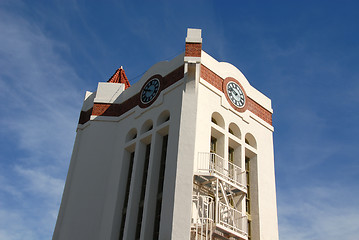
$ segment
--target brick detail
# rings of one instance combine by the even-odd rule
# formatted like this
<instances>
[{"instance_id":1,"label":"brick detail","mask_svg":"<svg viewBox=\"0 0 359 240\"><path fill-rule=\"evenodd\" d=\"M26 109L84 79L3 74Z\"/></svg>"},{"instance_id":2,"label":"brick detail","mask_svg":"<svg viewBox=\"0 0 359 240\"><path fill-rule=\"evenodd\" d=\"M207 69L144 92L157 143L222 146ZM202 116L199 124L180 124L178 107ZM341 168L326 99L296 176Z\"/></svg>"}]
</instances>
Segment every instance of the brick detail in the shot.
<instances>
[{"instance_id":1,"label":"brick detail","mask_svg":"<svg viewBox=\"0 0 359 240\"><path fill-rule=\"evenodd\" d=\"M128 99L122 103L118 104L95 103L93 107L92 115L101 116L120 116L133 108L137 106L148 107L154 101L147 105L143 105L140 100L140 92L139 92ZM160 82L161 90L165 89L170 86L184 77L184 65L181 66L164 77L158 79L162 82ZM159 91L158 95L161 93Z\"/></svg>"},{"instance_id":2,"label":"brick detail","mask_svg":"<svg viewBox=\"0 0 359 240\"><path fill-rule=\"evenodd\" d=\"M266 109L249 97L247 96L246 100L246 104L245 108L253 113L269 124L272 125L272 113ZM224 93L223 84L224 80L212 71L203 65L201 65L201 78L203 79Z\"/></svg>"},{"instance_id":3,"label":"brick detail","mask_svg":"<svg viewBox=\"0 0 359 240\"><path fill-rule=\"evenodd\" d=\"M208 82L219 90L223 92L224 92L223 87L223 79L216 74L212 71L203 65L201 65L201 69L200 73L201 77L202 78Z\"/></svg>"},{"instance_id":4,"label":"brick detail","mask_svg":"<svg viewBox=\"0 0 359 240\"><path fill-rule=\"evenodd\" d=\"M185 56L192 57L201 57L202 43L186 43L185 52Z\"/></svg>"},{"instance_id":5,"label":"brick detail","mask_svg":"<svg viewBox=\"0 0 359 240\"><path fill-rule=\"evenodd\" d=\"M93 112L92 110L92 115L101 116L120 116L123 114L136 106L140 103L140 94L138 93L136 94L120 104L114 104L98 103L94 103Z\"/></svg>"},{"instance_id":6,"label":"brick detail","mask_svg":"<svg viewBox=\"0 0 359 240\"><path fill-rule=\"evenodd\" d=\"M164 89L170 86L180 80L184 77L184 65L182 65L182 66L173 71L164 77L163 82L161 82L162 87L160 88L163 89Z\"/></svg>"},{"instance_id":7,"label":"brick detail","mask_svg":"<svg viewBox=\"0 0 359 240\"><path fill-rule=\"evenodd\" d=\"M252 99L248 97L247 98L248 110L249 110L269 124L272 125L272 113L270 112L259 104Z\"/></svg>"}]
</instances>

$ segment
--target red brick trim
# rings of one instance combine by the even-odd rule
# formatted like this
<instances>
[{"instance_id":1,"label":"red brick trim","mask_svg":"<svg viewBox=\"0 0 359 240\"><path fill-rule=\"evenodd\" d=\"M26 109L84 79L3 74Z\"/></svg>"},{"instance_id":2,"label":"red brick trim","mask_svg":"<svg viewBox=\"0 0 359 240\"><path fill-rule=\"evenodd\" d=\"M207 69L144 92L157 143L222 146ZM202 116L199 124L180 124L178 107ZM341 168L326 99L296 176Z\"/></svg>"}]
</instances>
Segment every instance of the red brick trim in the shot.
<instances>
[{"instance_id":1,"label":"red brick trim","mask_svg":"<svg viewBox=\"0 0 359 240\"><path fill-rule=\"evenodd\" d=\"M228 101L234 109L238 111L243 112L246 110L250 111L259 117L263 120L271 125L272 125L272 113L263 107L252 99L250 97L246 96L246 103L244 108L240 109L241 108L236 108L228 98L226 93L225 90L225 80L220 77L212 71L203 65L201 65L201 78L202 78L209 83L224 93ZM245 91L243 87L240 85L241 86L243 91ZM239 83L236 79L235 82Z\"/></svg>"},{"instance_id":2,"label":"red brick trim","mask_svg":"<svg viewBox=\"0 0 359 240\"><path fill-rule=\"evenodd\" d=\"M263 120L271 125L272 125L272 113L263 107L255 101L252 99L248 97L247 100L248 109Z\"/></svg>"},{"instance_id":3,"label":"red brick trim","mask_svg":"<svg viewBox=\"0 0 359 240\"><path fill-rule=\"evenodd\" d=\"M92 115L99 116L120 116L134 107L138 105L139 101L140 94L138 93L136 94L120 104L114 104L98 103L94 103L93 112L92 110Z\"/></svg>"},{"instance_id":4,"label":"red brick trim","mask_svg":"<svg viewBox=\"0 0 359 240\"><path fill-rule=\"evenodd\" d=\"M182 66L171 72L164 77L163 82L163 84L161 81L161 83L163 87L162 89L164 89L170 86L180 80L184 77L184 65L182 65Z\"/></svg>"},{"instance_id":5,"label":"red brick trim","mask_svg":"<svg viewBox=\"0 0 359 240\"><path fill-rule=\"evenodd\" d=\"M202 43L186 43L185 50L185 56L192 57L201 57Z\"/></svg>"},{"instance_id":6,"label":"red brick trim","mask_svg":"<svg viewBox=\"0 0 359 240\"><path fill-rule=\"evenodd\" d=\"M118 104L96 103L95 102L92 111L92 115L101 116L120 116L128 111L133 108L137 106L143 105L140 100L140 92L139 92L126 100L122 103ZM164 77L158 77L160 75L155 75L148 79L151 79L156 76L159 78L160 82L160 92L180 80L184 77L184 65L181 66ZM141 107L147 107L151 104L147 104ZM159 92L157 96L161 93ZM150 102L153 103L154 101Z\"/></svg>"},{"instance_id":7,"label":"red brick trim","mask_svg":"<svg viewBox=\"0 0 359 240\"><path fill-rule=\"evenodd\" d=\"M201 65L201 73L200 71L201 78L202 78L208 82L219 90L223 92L223 79L216 74L212 71L203 65Z\"/></svg>"}]
</instances>

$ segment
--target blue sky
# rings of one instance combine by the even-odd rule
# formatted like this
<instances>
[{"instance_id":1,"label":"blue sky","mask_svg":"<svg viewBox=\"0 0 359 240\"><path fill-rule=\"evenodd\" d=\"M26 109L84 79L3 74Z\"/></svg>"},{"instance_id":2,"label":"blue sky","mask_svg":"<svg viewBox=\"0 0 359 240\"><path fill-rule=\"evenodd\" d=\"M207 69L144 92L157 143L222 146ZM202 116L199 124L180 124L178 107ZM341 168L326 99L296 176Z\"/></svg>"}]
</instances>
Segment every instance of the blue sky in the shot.
<instances>
[{"instance_id":1,"label":"blue sky","mask_svg":"<svg viewBox=\"0 0 359 240\"><path fill-rule=\"evenodd\" d=\"M98 81L105 81L122 65L132 85L151 66L159 61L170 59L184 51L184 41L187 27L202 28L203 49L219 61L230 62L241 70L253 86L271 98L274 111L273 115L278 208L280 240L357 239L359 216L359 147L359 60L359 18L357 1L122 1L40 1L0 0L0 168L0 239L9 240L22 239L37 240L50 239L54 228L70 158L83 97L86 90L95 91Z\"/></svg>"}]
</instances>

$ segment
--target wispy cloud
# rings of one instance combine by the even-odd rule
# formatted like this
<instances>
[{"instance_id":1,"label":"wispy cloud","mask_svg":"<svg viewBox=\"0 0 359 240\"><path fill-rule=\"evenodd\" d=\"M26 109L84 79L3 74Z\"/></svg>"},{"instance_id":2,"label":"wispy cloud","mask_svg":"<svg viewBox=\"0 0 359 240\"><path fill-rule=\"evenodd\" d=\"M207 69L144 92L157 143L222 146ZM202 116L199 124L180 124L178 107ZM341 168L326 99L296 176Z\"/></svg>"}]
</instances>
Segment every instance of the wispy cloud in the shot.
<instances>
[{"instance_id":1,"label":"wispy cloud","mask_svg":"<svg viewBox=\"0 0 359 240\"><path fill-rule=\"evenodd\" d=\"M60 44L45 35L41 27L22 18L17 14L0 10L0 72L0 98L2 102L0 123L2 127L0 131L1 138L8 138L8 145L2 145L0 168L0 239L47 239L51 238L61 197L67 167L70 157L80 105L83 94L77 86L81 80L77 75L72 67L67 64L55 50ZM14 153L10 155L5 155L6 150ZM11 146L12 149L4 149Z\"/></svg>"},{"instance_id":2,"label":"wispy cloud","mask_svg":"<svg viewBox=\"0 0 359 240\"><path fill-rule=\"evenodd\" d=\"M347 193L351 190L338 186L311 186L309 187L299 187L294 189L281 192L278 195L278 203L280 234L280 238L294 240L306 239L311 240L324 239L333 240L337 239L348 240L356 239L359 233L358 223L359 221L359 210L357 204L347 198ZM356 193L352 193L350 197L357 199Z\"/></svg>"}]
</instances>

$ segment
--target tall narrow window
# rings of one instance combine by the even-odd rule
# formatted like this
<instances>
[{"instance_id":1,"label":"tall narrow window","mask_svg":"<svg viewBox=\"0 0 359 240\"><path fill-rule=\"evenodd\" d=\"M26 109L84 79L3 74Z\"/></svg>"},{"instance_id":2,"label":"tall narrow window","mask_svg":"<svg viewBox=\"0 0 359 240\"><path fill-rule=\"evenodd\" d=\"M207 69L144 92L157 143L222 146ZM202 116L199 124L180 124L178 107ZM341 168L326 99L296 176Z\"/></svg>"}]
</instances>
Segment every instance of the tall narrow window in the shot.
<instances>
[{"instance_id":1,"label":"tall narrow window","mask_svg":"<svg viewBox=\"0 0 359 240\"><path fill-rule=\"evenodd\" d=\"M233 164L234 162L234 149L230 147L228 149L228 158L229 162Z\"/></svg>"},{"instance_id":2,"label":"tall narrow window","mask_svg":"<svg viewBox=\"0 0 359 240\"><path fill-rule=\"evenodd\" d=\"M211 137L210 149L211 157L212 164L215 164L216 160L215 162L215 155L217 148L217 139L213 137Z\"/></svg>"},{"instance_id":3,"label":"tall narrow window","mask_svg":"<svg viewBox=\"0 0 359 240\"><path fill-rule=\"evenodd\" d=\"M228 149L228 157L229 169L233 168L234 160L234 149L230 147Z\"/></svg>"},{"instance_id":4,"label":"tall narrow window","mask_svg":"<svg viewBox=\"0 0 359 240\"><path fill-rule=\"evenodd\" d=\"M154 227L154 231L153 238L154 240L159 238L160 222L163 193L164 178L165 174L166 159L168 140L168 135L167 135L163 137L161 153L160 169L159 176L158 185L157 198L155 216Z\"/></svg>"},{"instance_id":5,"label":"tall narrow window","mask_svg":"<svg viewBox=\"0 0 359 240\"><path fill-rule=\"evenodd\" d=\"M217 139L213 137L211 137L211 141L210 150L211 153L216 153L217 143Z\"/></svg>"},{"instance_id":6,"label":"tall narrow window","mask_svg":"<svg viewBox=\"0 0 359 240\"><path fill-rule=\"evenodd\" d=\"M230 178L235 179L236 175L235 170L236 170L233 165L234 163L234 149L230 147L228 149L228 167L229 177L232 177Z\"/></svg>"},{"instance_id":7,"label":"tall narrow window","mask_svg":"<svg viewBox=\"0 0 359 240\"><path fill-rule=\"evenodd\" d=\"M142 223L143 213L144 204L146 187L147 181L148 169L150 154L151 144L147 144L149 145L146 145L146 149L144 165L143 171L142 182L140 199L138 212L137 221L136 231L136 235L135 239L140 239L141 227Z\"/></svg>"},{"instance_id":8,"label":"tall narrow window","mask_svg":"<svg viewBox=\"0 0 359 240\"><path fill-rule=\"evenodd\" d=\"M132 174L134 158L134 153L133 151L130 155L130 160L128 169L128 173L126 187L125 198L123 207L122 212L122 217L120 230L120 234L119 239L121 240L123 237L124 230L125 224L126 219L128 202L130 189Z\"/></svg>"},{"instance_id":9,"label":"tall narrow window","mask_svg":"<svg viewBox=\"0 0 359 240\"><path fill-rule=\"evenodd\" d=\"M246 212L248 220L248 239L250 240L251 238L251 211L250 194L250 158L246 157L245 158L245 169L246 173L247 187L246 207Z\"/></svg>"}]
</instances>

